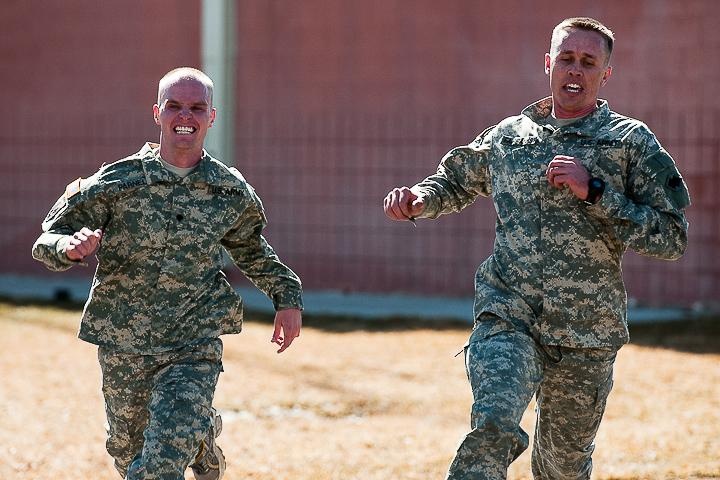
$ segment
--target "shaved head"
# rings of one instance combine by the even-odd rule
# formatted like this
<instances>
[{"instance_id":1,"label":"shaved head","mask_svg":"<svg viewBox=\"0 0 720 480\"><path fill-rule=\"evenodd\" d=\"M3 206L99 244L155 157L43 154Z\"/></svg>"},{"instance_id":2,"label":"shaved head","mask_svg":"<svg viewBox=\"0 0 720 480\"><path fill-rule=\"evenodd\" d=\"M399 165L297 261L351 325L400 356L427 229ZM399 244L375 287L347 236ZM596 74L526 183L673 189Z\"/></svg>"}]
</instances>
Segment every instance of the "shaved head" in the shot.
<instances>
[{"instance_id":1,"label":"shaved head","mask_svg":"<svg viewBox=\"0 0 720 480\"><path fill-rule=\"evenodd\" d=\"M180 67L170 71L163 76L159 82L158 87L158 97L157 104L161 105L164 94L168 87L182 80L194 80L200 83L206 88L208 104L212 106L213 89L214 85L212 79L202 71L191 67Z\"/></svg>"}]
</instances>

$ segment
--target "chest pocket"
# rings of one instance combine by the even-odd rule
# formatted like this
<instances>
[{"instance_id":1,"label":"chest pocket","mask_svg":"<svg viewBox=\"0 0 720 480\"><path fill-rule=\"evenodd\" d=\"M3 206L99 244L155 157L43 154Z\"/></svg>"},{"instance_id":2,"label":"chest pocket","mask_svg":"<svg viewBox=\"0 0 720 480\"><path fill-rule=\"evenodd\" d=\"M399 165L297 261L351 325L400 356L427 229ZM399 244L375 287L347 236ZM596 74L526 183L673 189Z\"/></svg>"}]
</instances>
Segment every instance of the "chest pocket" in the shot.
<instances>
[{"instance_id":1,"label":"chest pocket","mask_svg":"<svg viewBox=\"0 0 720 480\"><path fill-rule=\"evenodd\" d=\"M578 142L568 143L565 154L578 158L589 172L591 176L599 177L619 191L625 191L627 163L627 157L623 143L619 139L614 139L596 138L598 139L584 139Z\"/></svg>"},{"instance_id":2,"label":"chest pocket","mask_svg":"<svg viewBox=\"0 0 720 480\"><path fill-rule=\"evenodd\" d=\"M499 142L497 159L490 166L494 193L514 197L519 205L532 200L537 189L538 183L542 180L548 161L544 146L538 137L517 137L503 136Z\"/></svg>"}]
</instances>

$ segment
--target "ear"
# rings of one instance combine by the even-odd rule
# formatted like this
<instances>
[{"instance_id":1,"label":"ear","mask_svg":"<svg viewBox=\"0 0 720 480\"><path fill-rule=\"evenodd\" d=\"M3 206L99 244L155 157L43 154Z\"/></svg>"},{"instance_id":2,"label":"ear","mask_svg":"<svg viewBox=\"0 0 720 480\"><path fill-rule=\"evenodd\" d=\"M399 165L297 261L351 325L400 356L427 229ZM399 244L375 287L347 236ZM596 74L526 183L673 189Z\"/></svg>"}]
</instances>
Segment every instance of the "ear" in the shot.
<instances>
[{"instance_id":1,"label":"ear","mask_svg":"<svg viewBox=\"0 0 720 480\"><path fill-rule=\"evenodd\" d=\"M212 127L214 123L216 116L216 109L214 108L212 108L210 115L210 127Z\"/></svg>"},{"instance_id":2,"label":"ear","mask_svg":"<svg viewBox=\"0 0 720 480\"><path fill-rule=\"evenodd\" d=\"M159 106L156 104L154 104L153 107L153 115L156 125L159 125Z\"/></svg>"},{"instance_id":3,"label":"ear","mask_svg":"<svg viewBox=\"0 0 720 480\"><path fill-rule=\"evenodd\" d=\"M603 86L606 84L610 77L612 73L612 66L608 66L606 69L601 82L601 86Z\"/></svg>"},{"instance_id":4,"label":"ear","mask_svg":"<svg viewBox=\"0 0 720 480\"><path fill-rule=\"evenodd\" d=\"M551 60L550 54L548 53L546 53L544 59L545 74L548 75L550 74Z\"/></svg>"}]
</instances>

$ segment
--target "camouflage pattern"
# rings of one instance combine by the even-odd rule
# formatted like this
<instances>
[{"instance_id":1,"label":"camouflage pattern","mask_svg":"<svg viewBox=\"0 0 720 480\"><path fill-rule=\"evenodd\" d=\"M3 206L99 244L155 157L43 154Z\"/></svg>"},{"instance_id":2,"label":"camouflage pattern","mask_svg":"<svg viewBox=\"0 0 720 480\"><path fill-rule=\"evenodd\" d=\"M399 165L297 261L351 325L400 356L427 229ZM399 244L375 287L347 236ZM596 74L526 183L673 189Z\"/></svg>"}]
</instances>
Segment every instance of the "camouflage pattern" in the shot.
<instances>
[{"instance_id":1,"label":"camouflage pattern","mask_svg":"<svg viewBox=\"0 0 720 480\"><path fill-rule=\"evenodd\" d=\"M533 478L540 480L590 479L592 467L591 455L594 449L593 441L604 411L607 397L612 387L612 373L616 348L590 348L576 349L558 346L543 346L529 335L522 322L509 321L490 314L482 314L465 348L467 373L472 389L474 401L471 413L471 430L461 442L447 476L451 480L497 480L506 478L508 466L528 447L529 437L519 426L522 415L533 395L537 398L537 418L532 460Z\"/></svg>"},{"instance_id":2,"label":"camouflage pattern","mask_svg":"<svg viewBox=\"0 0 720 480\"><path fill-rule=\"evenodd\" d=\"M617 347L629 341L626 323L626 294L621 271L621 259L626 249L630 248L641 254L666 259L675 259L681 256L687 245L687 223L683 209L690 204L687 188L672 159L645 124L611 111L606 101L601 100L593 113L573 124L557 128L548 123L552 107L551 97L528 106L519 116L511 117L486 130L471 144L453 149L443 159L436 173L415 186L426 198L423 217L434 218L442 214L459 211L470 204L479 196L492 196L497 215L496 238L492 255L478 268L475 280L475 317L486 311L502 317L522 319L542 344L577 348ZM591 175L605 180L606 188L599 202L593 205L581 201L568 190L551 187L544 174L555 155L569 155L580 159Z\"/></svg>"},{"instance_id":3,"label":"camouflage pattern","mask_svg":"<svg viewBox=\"0 0 720 480\"><path fill-rule=\"evenodd\" d=\"M130 480L181 480L186 467L193 461L213 419L211 407L216 384L221 371L222 342L217 338L197 345L155 355L143 355L121 352L105 347L97 349L103 376L103 391L109 428L106 449L115 460L115 466L122 476Z\"/></svg>"},{"instance_id":4,"label":"camouflage pattern","mask_svg":"<svg viewBox=\"0 0 720 480\"><path fill-rule=\"evenodd\" d=\"M91 177L73 182L52 208L42 225L43 233L33 247L33 256L52 270L66 270L76 263L68 259L64 252L71 235L83 227L104 229L104 236L97 254L98 265L83 315L79 337L89 342L126 352L144 354L165 352L220 335L240 332L242 324L242 302L221 271L224 248L242 272L261 290L271 298L276 309L302 308L300 279L277 256L262 234L266 220L260 199L238 171L214 159L204 151L201 161L193 172L182 179L162 166L157 144L148 143L138 153L104 167Z\"/></svg>"}]
</instances>

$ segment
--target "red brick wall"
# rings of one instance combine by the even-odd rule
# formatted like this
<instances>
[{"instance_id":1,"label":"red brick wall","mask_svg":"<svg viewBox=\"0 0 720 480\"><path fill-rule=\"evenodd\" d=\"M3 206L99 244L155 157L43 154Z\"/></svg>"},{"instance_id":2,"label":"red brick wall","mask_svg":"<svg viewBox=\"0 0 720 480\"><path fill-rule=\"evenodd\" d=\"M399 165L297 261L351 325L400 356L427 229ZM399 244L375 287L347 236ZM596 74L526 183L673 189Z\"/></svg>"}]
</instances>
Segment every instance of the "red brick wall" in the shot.
<instances>
[{"instance_id":1,"label":"red brick wall","mask_svg":"<svg viewBox=\"0 0 720 480\"><path fill-rule=\"evenodd\" d=\"M718 52L720 5L713 1L613 1L597 2L471 1L437 2L432 0L341 2L331 0L306 2L267 2L262 0L242 2L239 8L238 163L266 200L271 226L268 233L279 251L301 273L308 288L406 292L470 295L474 269L491 251L494 223L491 202L481 199L463 213L431 222L420 221L418 229L385 220L379 204L388 188L417 181L434 170L440 157L452 146L468 142L480 131L548 93L548 79L543 72L543 55L547 51L552 27L564 17L589 14L607 23L617 34L613 77L602 93L614 109L645 120L675 157L690 186L695 205L689 212L692 239L685 259L671 263L628 255L625 271L630 295L647 304L685 304L720 300L720 218L710 185L719 182L720 99L710 91L720 82L720 66L709 52Z\"/></svg>"},{"instance_id":2,"label":"red brick wall","mask_svg":"<svg viewBox=\"0 0 720 480\"><path fill-rule=\"evenodd\" d=\"M478 132L549 92L542 65L552 27L566 16L591 15L607 23L617 34L613 76L602 94L616 110L645 120L676 159L692 193L690 249L681 261L670 263L628 255L625 271L630 296L652 305L720 301L720 216L715 186L720 180L720 100L713 90L720 84L720 64L713 59L720 46L720 4L712 0L664 0L587 2L383 0L348 1L328 0L285 1L251 0L238 2L237 142L236 163L262 195L271 224L266 233L280 255L300 273L307 288L470 295L474 269L491 251L494 221L491 202L481 199L461 214L419 223L418 228L386 221L380 203L388 188L417 181L434 170L440 157L452 146L470 141ZM64 2L48 8L45 2L34 0L4 6L0 58L12 70L2 78L9 115L0 119L4 140L0 146L0 193L1 247L14 253L1 270L38 273L28 254L42 216L69 180L136 149L143 140L157 136L150 115L157 79L172 66L199 63L199 3L194 1Z\"/></svg>"},{"instance_id":3,"label":"red brick wall","mask_svg":"<svg viewBox=\"0 0 720 480\"><path fill-rule=\"evenodd\" d=\"M167 71L180 64L198 66L200 62L199 37L199 3L193 0L136 0L119 2L22 0L2 3L0 51L2 99L5 114L0 116L0 224L0 247L4 252L0 272L39 274L47 271L30 257L30 247L39 233L40 223L52 204L72 179L93 173L99 166L137 151L144 141L158 138L150 109L155 101L157 80ZM87 274L79 269L74 274Z\"/></svg>"}]
</instances>

